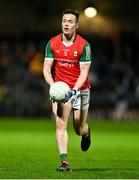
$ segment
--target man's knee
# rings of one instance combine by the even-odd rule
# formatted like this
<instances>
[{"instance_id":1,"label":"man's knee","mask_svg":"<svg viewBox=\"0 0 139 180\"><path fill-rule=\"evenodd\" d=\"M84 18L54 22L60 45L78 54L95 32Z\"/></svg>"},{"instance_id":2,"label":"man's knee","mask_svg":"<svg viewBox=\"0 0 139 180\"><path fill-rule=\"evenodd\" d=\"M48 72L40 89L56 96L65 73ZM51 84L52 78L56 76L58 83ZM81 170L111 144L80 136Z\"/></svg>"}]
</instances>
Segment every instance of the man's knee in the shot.
<instances>
[{"instance_id":1,"label":"man's knee","mask_svg":"<svg viewBox=\"0 0 139 180\"><path fill-rule=\"evenodd\" d=\"M63 118L61 118L57 117L56 120L56 129L63 130L61 129L66 129L67 123Z\"/></svg>"}]
</instances>

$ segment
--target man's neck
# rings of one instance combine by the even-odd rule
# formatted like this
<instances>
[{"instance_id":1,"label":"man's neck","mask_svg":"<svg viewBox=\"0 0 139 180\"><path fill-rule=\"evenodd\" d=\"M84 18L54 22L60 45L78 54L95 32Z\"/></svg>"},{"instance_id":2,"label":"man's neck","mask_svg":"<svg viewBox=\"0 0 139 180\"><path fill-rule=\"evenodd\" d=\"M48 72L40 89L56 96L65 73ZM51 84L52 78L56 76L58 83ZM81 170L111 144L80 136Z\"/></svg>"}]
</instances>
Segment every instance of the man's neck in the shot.
<instances>
[{"instance_id":1,"label":"man's neck","mask_svg":"<svg viewBox=\"0 0 139 180\"><path fill-rule=\"evenodd\" d=\"M73 42L75 40L76 34L74 34L70 36L63 34L62 36L63 42Z\"/></svg>"}]
</instances>

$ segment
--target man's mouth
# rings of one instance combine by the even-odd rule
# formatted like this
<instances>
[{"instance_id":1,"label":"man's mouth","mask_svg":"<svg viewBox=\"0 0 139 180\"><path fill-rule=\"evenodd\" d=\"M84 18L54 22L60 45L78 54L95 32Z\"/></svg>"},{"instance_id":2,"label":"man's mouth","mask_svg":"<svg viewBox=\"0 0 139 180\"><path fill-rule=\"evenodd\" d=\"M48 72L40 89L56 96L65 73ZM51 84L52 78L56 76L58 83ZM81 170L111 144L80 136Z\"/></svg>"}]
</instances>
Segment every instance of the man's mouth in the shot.
<instances>
[{"instance_id":1,"label":"man's mouth","mask_svg":"<svg viewBox=\"0 0 139 180\"><path fill-rule=\"evenodd\" d=\"M70 30L68 28L64 28L65 32L66 31Z\"/></svg>"}]
</instances>

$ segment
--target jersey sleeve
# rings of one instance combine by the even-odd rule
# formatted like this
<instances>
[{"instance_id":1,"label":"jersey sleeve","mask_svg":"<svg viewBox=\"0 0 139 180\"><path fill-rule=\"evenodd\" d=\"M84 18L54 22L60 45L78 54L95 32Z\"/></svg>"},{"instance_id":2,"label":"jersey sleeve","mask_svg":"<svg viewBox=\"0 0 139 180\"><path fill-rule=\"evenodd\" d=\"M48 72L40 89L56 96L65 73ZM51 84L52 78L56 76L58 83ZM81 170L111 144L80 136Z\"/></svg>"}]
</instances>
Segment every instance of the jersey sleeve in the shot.
<instances>
[{"instance_id":1,"label":"jersey sleeve","mask_svg":"<svg viewBox=\"0 0 139 180\"><path fill-rule=\"evenodd\" d=\"M82 54L79 60L80 63L83 64L91 63L92 59L92 57L91 48L89 43L88 43L84 46Z\"/></svg>"},{"instance_id":2,"label":"jersey sleeve","mask_svg":"<svg viewBox=\"0 0 139 180\"><path fill-rule=\"evenodd\" d=\"M46 46L45 51L45 60L54 60L53 50L52 52L52 50L50 41L49 41Z\"/></svg>"}]
</instances>

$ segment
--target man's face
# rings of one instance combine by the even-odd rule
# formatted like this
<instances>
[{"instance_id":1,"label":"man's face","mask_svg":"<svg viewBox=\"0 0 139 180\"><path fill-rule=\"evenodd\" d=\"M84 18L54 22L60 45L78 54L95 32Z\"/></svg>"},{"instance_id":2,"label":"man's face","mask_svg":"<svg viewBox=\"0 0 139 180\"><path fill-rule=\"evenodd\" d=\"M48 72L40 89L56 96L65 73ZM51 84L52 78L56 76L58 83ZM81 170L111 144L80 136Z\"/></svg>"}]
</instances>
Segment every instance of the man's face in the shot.
<instances>
[{"instance_id":1,"label":"man's face","mask_svg":"<svg viewBox=\"0 0 139 180\"><path fill-rule=\"evenodd\" d=\"M62 30L65 35L71 35L75 33L77 28L78 28L78 23L76 21L76 16L72 14L64 14L62 20Z\"/></svg>"}]
</instances>

